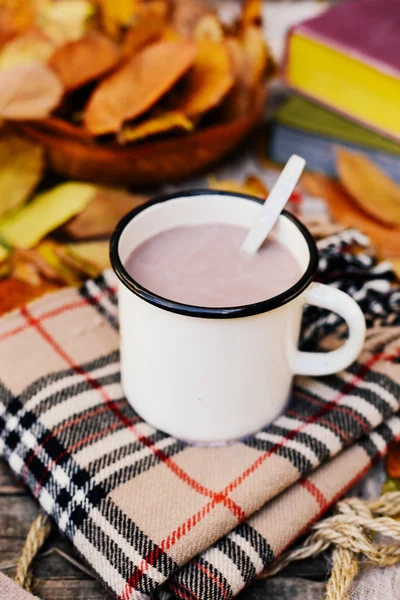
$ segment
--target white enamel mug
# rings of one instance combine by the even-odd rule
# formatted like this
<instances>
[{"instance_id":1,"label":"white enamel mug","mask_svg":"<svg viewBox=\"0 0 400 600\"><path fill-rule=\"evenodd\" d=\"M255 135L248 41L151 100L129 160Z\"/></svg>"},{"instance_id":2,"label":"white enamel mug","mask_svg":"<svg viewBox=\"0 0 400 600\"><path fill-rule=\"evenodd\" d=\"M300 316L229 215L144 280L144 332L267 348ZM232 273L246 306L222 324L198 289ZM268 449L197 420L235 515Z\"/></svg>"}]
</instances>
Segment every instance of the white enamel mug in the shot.
<instances>
[{"instance_id":1,"label":"white enamel mug","mask_svg":"<svg viewBox=\"0 0 400 600\"><path fill-rule=\"evenodd\" d=\"M260 201L250 196L206 190L200 190L169 195L152 201L130 212L118 224L111 240L111 263L119 279L119 304L121 343L121 373L123 389L129 402L137 413L150 424L182 440L204 443L220 443L242 438L266 426L284 410L288 401L294 374L325 375L342 370L354 361L362 348L365 335L365 320L359 307L352 298L335 288L312 282L318 263L317 249L309 231L292 215L284 211L274 229L273 236L290 249L297 259L303 274L294 286L277 296L251 305L220 308L208 308L186 305L159 296L144 288L129 275L124 266L131 252L145 240L164 230L179 226L209 223L225 223L250 228L260 208ZM339 314L348 323L349 337L340 348L327 353L302 352L297 349L303 309L305 304L321 307Z\"/></svg>"}]
</instances>

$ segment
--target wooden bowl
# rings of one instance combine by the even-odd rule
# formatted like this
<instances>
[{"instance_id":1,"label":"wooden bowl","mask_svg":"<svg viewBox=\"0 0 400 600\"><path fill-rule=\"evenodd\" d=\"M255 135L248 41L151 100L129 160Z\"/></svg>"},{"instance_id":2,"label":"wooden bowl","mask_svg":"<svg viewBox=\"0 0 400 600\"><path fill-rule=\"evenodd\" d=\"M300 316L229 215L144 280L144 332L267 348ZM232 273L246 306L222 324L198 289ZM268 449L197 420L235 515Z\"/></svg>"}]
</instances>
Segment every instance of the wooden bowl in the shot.
<instances>
[{"instance_id":1,"label":"wooden bowl","mask_svg":"<svg viewBox=\"0 0 400 600\"><path fill-rule=\"evenodd\" d=\"M105 184L141 186L159 184L181 180L214 164L236 147L262 118L267 91L260 89L255 96L250 113L238 119L204 128L187 135L167 139L145 142L132 146L122 147L115 144L101 144L83 135L73 136L73 128L52 125L51 120L47 123L36 122L19 124L18 129L31 139L40 143L46 149L49 165L53 171L69 178Z\"/></svg>"}]
</instances>

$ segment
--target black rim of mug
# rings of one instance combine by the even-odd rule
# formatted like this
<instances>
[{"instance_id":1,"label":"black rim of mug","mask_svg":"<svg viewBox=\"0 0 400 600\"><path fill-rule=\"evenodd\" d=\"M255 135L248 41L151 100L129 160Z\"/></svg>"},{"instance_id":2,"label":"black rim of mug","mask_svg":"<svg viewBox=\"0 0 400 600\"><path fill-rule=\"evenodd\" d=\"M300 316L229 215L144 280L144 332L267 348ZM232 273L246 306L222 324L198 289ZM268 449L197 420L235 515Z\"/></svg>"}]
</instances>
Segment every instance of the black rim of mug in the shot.
<instances>
[{"instance_id":1,"label":"black rim of mug","mask_svg":"<svg viewBox=\"0 0 400 600\"><path fill-rule=\"evenodd\" d=\"M126 288L143 300L161 309L187 316L202 318L240 318L265 313L280 307L291 301L303 292L310 284L316 272L318 265L318 252L314 240L306 227L290 212L283 210L282 214L294 224L303 236L307 244L310 257L308 266L300 279L291 287L278 295L263 301L245 305L229 307L204 307L180 303L157 295L144 287L130 276L123 265L119 255L119 244L120 238L127 225L139 214L151 206L164 202L187 197L209 195L228 196L253 201L263 205L263 200L248 195L215 190L199 189L174 193L157 197L134 209L125 215L116 226L110 241L110 257L111 265L117 276Z\"/></svg>"}]
</instances>

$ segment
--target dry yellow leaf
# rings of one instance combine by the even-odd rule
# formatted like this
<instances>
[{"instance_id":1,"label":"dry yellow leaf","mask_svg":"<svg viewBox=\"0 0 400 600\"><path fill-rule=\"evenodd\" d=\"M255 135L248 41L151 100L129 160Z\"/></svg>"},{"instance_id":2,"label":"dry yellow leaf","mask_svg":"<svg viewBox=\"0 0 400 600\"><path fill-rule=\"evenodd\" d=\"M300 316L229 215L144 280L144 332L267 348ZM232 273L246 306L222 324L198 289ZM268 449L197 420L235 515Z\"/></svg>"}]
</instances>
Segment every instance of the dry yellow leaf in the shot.
<instances>
[{"instance_id":1,"label":"dry yellow leaf","mask_svg":"<svg viewBox=\"0 0 400 600\"><path fill-rule=\"evenodd\" d=\"M179 41L175 42L159 42L145 48L114 73L103 81L96 89L90 99L84 115L84 120L86 128L95 135L118 132L125 121L133 119L142 114L157 102L192 65L195 58L195 46L188 41Z\"/></svg>"},{"instance_id":2,"label":"dry yellow leaf","mask_svg":"<svg viewBox=\"0 0 400 600\"><path fill-rule=\"evenodd\" d=\"M74 256L66 245L58 246L55 251L61 262L67 267L76 271L82 275L90 277L97 277L101 273L102 269L95 264L79 256Z\"/></svg>"},{"instance_id":3,"label":"dry yellow leaf","mask_svg":"<svg viewBox=\"0 0 400 600\"><path fill-rule=\"evenodd\" d=\"M241 37L241 42L244 50L248 65L247 72L247 84L251 87L256 87L261 83L265 76L268 65L268 47L267 47L262 29L256 26L249 26L243 29Z\"/></svg>"},{"instance_id":4,"label":"dry yellow leaf","mask_svg":"<svg viewBox=\"0 0 400 600\"><path fill-rule=\"evenodd\" d=\"M66 244L65 248L71 257L84 264L87 263L98 270L99 273L110 267L109 248L109 240L105 241L85 242L82 243Z\"/></svg>"},{"instance_id":5,"label":"dry yellow leaf","mask_svg":"<svg viewBox=\"0 0 400 600\"><path fill-rule=\"evenodd\" d=\"M394 227L400 225L400 187L364 155L354 152L350 152L342 148L336 148L337 166L340 181L360 209L381 223L389 227Z\"/></svg>"},{"instance_id":6,"label":"dry yellow leaf","mask_svg":"<svg viewBox=\"0 0 400 600\"><path fill-rule=\"evenodd\" d=\"M41 30L52 40L57 44L63 44L69 41L77 40L87 33L90 28L90 23L91 19L96 13L97 8L95 2L90 0L57 0L56 2L44 0L38 3L37 10L37 23Z\"/></svg>"},{"instance_id":7,"label":"dry yellow leaf","mask_svg":"<svg viewBox=\"0 0 400 600\"><path fill-rule=\"evenodd\" d=\"M45 63L37 62L30 62L0 71L0 118L17 120L38 119L46 117L59 103L63 92L63 88L58 78Z\"/></svg>"},{"instance_id":8,"label":"dry yellow leaf","mask_svg":"<svg viewBox=\"0 0 400 600\"><path fill-rule=\"evenodd\" d=\"M0 69L13 67L19 64L35 61L47 61L53 52L55 47L54 43L50 40L39 30L32 29L13 39L4 46L0 53Z\"/></svg>"},{"instance_id":9,"label":"dry yellow leaf","mask_svg":"<svg viewBox=\"0 0 400 600\"><path fill-rule=\"evenodd\" d=\"M60 226L87 207L97 190L96 186L89 184L71 182L59 185L46 192L39 194L26 206L0 222L0 239L4 240L12 247L27 249L34 247L46 234Z\"/></svg>"},{"instance_id":10,"label":"dry yellow leaf","mask_svg":"<svg viewBox=\"0 0 400 600\"><path fill-rule=\"evenodd\" d=\"M85 239L110 235L118 222L126 213L144 203L148 199L144 196L131 194L123 190L104 187L96 188L96 192L84 210L76 216L63 227L64 232L76 239Z\"/></svg>"},{"instance_id":11,"label":"dry yellow leaf","mask_svg":"<svg viewBox=\"0 0 400 600\"><path fill-rule=\"evenodd\" d=\"M214 177L210 177L208 180L208 184L211 189L251 195L265 199L268 195L268 190L260 178L254 175L249 175L243 183L237 181L232 179L223 179L219 180Z\"/></svg>"},{"instance_id":12,"label":"dry yellow leaf","mask_svg":"<svg viewBox=\"0 0 400 600\"><path fill-rule=\"evenodd\" d=\"M49 65L58 75L66 91L73 90L81 86L102 76L115 67L119 59L119 52L117 46L108 38L102 34L97 32L90 32L79 40L68 43L62 46L54 52L49 61Z\"/></svg>"},{"instance_id":13,"label":"dry yellow leaf","mask_svg":"<svg viewBox=\"0 0 400 600\"><path fill-rule=\"evenodd\" d=\"M174 108L194 118L199 116L218 105L227 94L234 84L234 80L229 57L226 47L221 42L215 42L210 39L203 39L197 42L197 54L193 67L187 75L185 79L185 84L181 91L180 98Z\"/></svg>"},{"instance_id":14,"label":"dry yellow leaf","mask_svg":"<svg viewBox=\"0 0 400 600\"><path fill-rule=\"evenodd\" d=\"M224 38L224 34L223 29L221 23L218 18L215 14L206 14L200 18L195 27L193 33L193 38L197 41L208 40L221 43Z\"/></svg>"},{"instance_id":15,"label":"dry yellow leaf","mask_svg":"<svg viewBox=\"0 0 400 600\"><path fill-rule=\"evenodd\" d=\"M9 250L3 246L0 245L0 263L2 263L6 260L9 255Z\"/></svg>"},{"instance_id":16,"label":"dry yellow leaf","mask_svg":"<svg viewBox=\"0 0 400 600\"><path fill-rule=\"evenodd\" d=\"M36 248L37 253L56 271L60 279L66 284L72 286L79 285L82 280L81 275L74 269L68 266L61 260L57 254L57 250L61 245L52 240L44 239Z\"/></svg>"},{"instance_id":17,"label":"dry yellow leaf","mask_svg":"<svg viewBox=\"0 0 400 600\"><path fill-rule=\"evenodd\" d=\"M183 112L177 111L169 111L171 112L162 113L149 118L136 125L128 125L124 127L119 138L122 143L138 141L139 140L151 136L173 131L191 131L194 127L193 123L189 120Z\"/></svg>"},{"instance_id":18,"label":"dry yellow leaf","mask_svg":"<svg viewBox=\"0 0 400 600\"><path fill-rule=\"evenodd\" d=\"M167 32L167 7L165 2L161 0L155 0L150 2L138 5L134 14L131 25L127 32L122 45L122 54L125 56L130 56L151 42L161 37L165 38L164 36Z\"/></svg>"},{"instance_id":19,"label":"dry yellow leaf","mask_svg":"<svg viewBox=\"0 0 400 600\"><path fill-rule=\"evenodd\" d=\"M138 5L138 0L98 0L98 4L100 5L100 10L103 29L106 33L112 37L115 37L119 32L120 28L129 26L134 16L137 3Z\"/></svg>"},{"instance_id":20,"label":"dry yellow leaf","mask_svg":"<svg viewBox=\"0 0 400 600\"><path fill-rule=\"evenodd\" d=\"M41 179L44 168L44 151L40 146L28 140L15 135L4 132L0 137L0 217L2 217L8 212L17 208L27 200Z\"/></svg>"}]
</instances>

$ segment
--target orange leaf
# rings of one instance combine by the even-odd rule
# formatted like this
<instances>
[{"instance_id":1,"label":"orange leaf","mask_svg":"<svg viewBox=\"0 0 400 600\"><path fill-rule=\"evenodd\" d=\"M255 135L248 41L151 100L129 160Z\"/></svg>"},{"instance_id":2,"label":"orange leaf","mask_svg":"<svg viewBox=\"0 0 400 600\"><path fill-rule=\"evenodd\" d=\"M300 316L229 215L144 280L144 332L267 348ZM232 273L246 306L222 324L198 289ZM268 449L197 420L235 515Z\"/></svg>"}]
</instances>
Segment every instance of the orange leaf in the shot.
<instances>
[{"instance_id":1,"label":"orange leaf","mask_svg":"<svg viewBox=\"0 0 400 600\"><path fill-rule=\"evenodd\" d=\"M17 120L24 119L39 119L47 116L58 104L61 98L63 90L61 83L56 75L52 72L48 66L40 62L34 62L18 65L12 68L0 71L0 118Z\"/></svg>"},{"instance_id":2,"label":"orange leaf","mask_svg":"<svg viewBox=\"0 0 400 600\"><path fill-rule=\"evenodd\" d=\"M50 67L57 73L65 88L68 91L75 89L93 80L97 79L112 69L117 63L119 59L119 53L115 44L108 37L96 32L91 32L79 40L68 43L56 50L51 57L49 61Z\"/></svg>"},{"instance_id":3,"label":"orange leaf","mask_svg":"<svg viewBox=\"0 0 400 600\"><path fill-rule=\"evenodd\" d=\"M139 4L135 12L132 24L125 37L122 47L122 52L124 56L129 56L141 49L149 43L161 37L167 28L166 16L167 8L165 2L158 0L143 4Z\"/></svg>"},{"instance_id":4,"label":"orange leaf","mask_svg":"<svg viewBox=\"0 0 400 600\"><path fill-rule=\"evenodd\" d=\"M147 47L99 85L92 95L84 114L84 121L88 130L95 135L100 135L119 131L124 121L134 118L142 114L157 102L192 65L195 58L195 46L188 41L178 41L176 42L160 42Z\"/></svg>"},{"instance_id":5,"label":"orange leaf","mask_svg":"<svg viewBox=\"0 0 400 600\"><path fill-rule=\"evenodd\" d=\"M185 85L182 90L182 94L179 101L175 107L185 113L190 117L197 117L218 105L234 84L234 80L228 53L226 47L221 43L212 41L211 39L203 39L197 43L197 55L194 65L186 77Z\"/></svg>"},{"instance_id":6,"label":"orange leaf","mask_svg":"<svg viewBox=\"0 0 400 600\"><path fill-rule=\"evenodd\" d=\"M400 226L400 186L393 181L370 160L362 154L347 151L342 148L337 148L337 165L340 181L362 211L388 227Z\"/></svg>"}]
</instances>

